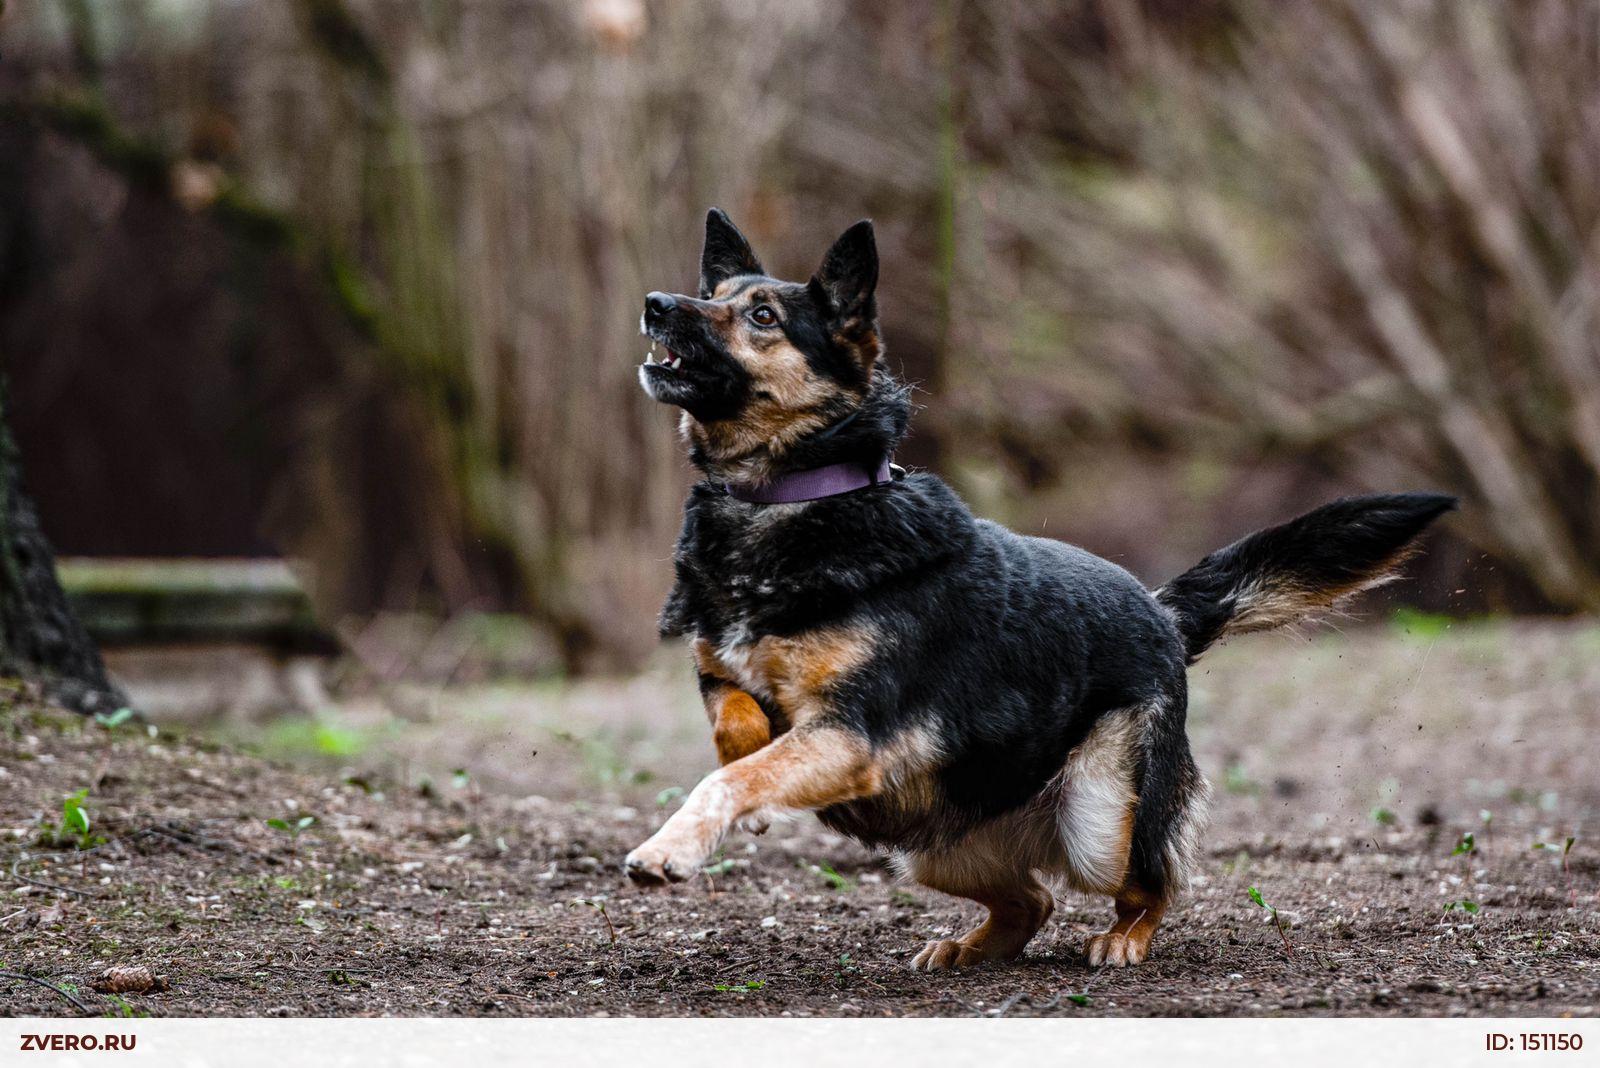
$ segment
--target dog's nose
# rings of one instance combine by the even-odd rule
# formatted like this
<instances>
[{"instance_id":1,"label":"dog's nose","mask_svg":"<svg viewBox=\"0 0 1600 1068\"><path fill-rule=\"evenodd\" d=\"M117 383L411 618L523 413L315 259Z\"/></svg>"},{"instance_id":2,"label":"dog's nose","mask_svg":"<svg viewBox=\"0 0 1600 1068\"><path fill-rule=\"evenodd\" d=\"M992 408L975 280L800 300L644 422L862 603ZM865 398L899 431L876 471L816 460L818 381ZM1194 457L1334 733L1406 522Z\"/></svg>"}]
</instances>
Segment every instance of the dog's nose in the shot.
<instances>
[{"instance_id":1,"label":"dog's nose","mask_svg":"<svg viewBox=\"0 0 1600 1068\"><path fill-rule=\"evenodd\" d=\"M647 318L657 318L671 311L676 305L676 300L671 294L656 291L647 294L645 302L645 311Z\"/></svg>"}]
</instances>

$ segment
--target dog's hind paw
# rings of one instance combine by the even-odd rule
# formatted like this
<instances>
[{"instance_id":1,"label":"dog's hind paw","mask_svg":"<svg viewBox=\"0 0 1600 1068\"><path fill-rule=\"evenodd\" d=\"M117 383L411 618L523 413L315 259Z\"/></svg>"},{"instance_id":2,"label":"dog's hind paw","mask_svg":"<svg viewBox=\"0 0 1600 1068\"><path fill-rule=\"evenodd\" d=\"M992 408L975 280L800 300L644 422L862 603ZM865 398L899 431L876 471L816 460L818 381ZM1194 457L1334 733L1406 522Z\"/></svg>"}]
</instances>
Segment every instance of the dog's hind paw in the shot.
<instances>
[{"instance_id":1,"label":"dog's hind paw","mask_svg":"<svg viewBox=\"0 0 1600 1068\"><path fill-rule=\"evenodd\" d=\"M983 951L954 939L930 941L914 956L910 966L912 970L926 972L946 971L974 966L988 959Z\"/></svg>"}]
</instances>

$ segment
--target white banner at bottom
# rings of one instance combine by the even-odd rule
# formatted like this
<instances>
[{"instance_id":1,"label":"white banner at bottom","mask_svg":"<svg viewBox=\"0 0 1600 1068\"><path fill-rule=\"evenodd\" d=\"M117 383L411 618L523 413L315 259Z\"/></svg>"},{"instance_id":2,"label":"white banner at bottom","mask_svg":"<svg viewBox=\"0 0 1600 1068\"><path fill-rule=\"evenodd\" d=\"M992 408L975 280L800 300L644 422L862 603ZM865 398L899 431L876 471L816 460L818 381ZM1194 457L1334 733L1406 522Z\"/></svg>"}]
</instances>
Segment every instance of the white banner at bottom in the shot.
<instances>
[{"instance_id":1,"label":"white banner at bottom","mask_svg":"<svg viewBox=\"0 0 1600 1068\"><path fill-rule=\"evenodd\" d=\"M764 1068L817 1068L839 1064L889 1068L981 1065L985 1068L1042 1068L1047 1065L1185 1068L1292 1065L1296 1068L1377 1066L1600 1064L1600 1023L1593 1019L1292 1019L1256 1020L1126 1019L1057 1020L637 1019L558 1020L328 1019L102 1020L20 1019L0 1021L0 1065L157 1066L164 1068L239 1068L417 1066L545 1065L613 1068L715 1068L723 1064Z\"/></svg>"}]
</instances>

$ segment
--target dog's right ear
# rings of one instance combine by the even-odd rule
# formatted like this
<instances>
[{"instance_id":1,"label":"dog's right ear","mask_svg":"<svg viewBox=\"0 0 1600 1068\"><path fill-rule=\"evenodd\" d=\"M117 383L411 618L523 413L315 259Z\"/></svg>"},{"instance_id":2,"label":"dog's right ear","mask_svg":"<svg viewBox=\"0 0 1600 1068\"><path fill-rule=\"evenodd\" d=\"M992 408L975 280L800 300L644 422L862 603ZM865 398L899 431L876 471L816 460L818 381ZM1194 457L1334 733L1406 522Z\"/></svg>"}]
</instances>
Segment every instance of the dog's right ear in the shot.
<instances>
[{"instance_id":1,"label":"dog's right ear","mask_svg":"<svg viewBox=\"0 0 1600 1068\"><path fill-rule=\"evenodd\" d=\"M699 293L700 299L709 299L717 287L728 278L740 275L766 273L743 235L720 209L713 207L707 213L705 242L701 259Z\"/></svg>"}]
</instances>

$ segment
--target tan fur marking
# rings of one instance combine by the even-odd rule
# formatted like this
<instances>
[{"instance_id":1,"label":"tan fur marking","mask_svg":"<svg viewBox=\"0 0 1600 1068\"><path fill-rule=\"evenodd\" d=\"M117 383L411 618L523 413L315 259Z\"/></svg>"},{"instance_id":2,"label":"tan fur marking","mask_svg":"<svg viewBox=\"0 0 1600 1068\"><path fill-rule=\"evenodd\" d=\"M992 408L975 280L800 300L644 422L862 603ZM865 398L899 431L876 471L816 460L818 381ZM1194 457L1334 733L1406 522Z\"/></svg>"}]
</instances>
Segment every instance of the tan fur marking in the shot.
<instances>
[{"instance_id":1,"label":"tan fur marking","mask_svg":"<svg viewBox=\"0 0 1600 1068\"><path fill-rule=\"evenodd\" d=\"M702 638L695 638L691 645L691 650L696 662L697 671L701 674L727 682L735 681L732 675L717 655L716 650L710 642Z\"/></svg>"},{"instance_id":2,"label":"tan fur marking","mask_svg":"<svg viewBox=\"0 0 1600 1068\"><path fill-rule=\"evenodd\" d=\"M882 770L872 759L864 740L853 732L831 728L801 729L784 736L795 741L779 750L777 745L770 747L771 757L765 760L752 759L735 762L726 769L727 781L736 793L752 800L759 807L814 809L875 793L882 781Z\"/></svg>"},{"instance_id":3,"label":"tan fur marking","mask_svg":"<svg viewBox=\"0 0 1600 1068\"><path fill-rule=\"evenodd\" d=\"M683 425L686 433L713 463L723 466L725 476L758 483L770 477L771 462L805 435L826 425L849 401L860 397L844 393L838 384L814 372L804 354L794 347L780 330L753 330L744 324L743 314L753 305L771 301L773 295L758 286L725 303L715 300L709 304L712 321L721 335L727 350L752 378L752 398L735 418L702 424L686 416ZM875 360L877 345L876 333L868 331L866 336L852 344L869 345ZM735 292L730 279L719 286L714 296L725 300Z\"/></svg>"},{"instance_id":4,"label":"tan fur marking","mask_svg":"<svg viewBox=\"0 0 1600 1068\"><path fill-rule=\"evenodd\" d=\"M882 351L881 341L876 331L868 327L835 336L834 341L850 351L855 362L861 366L866 376L870 378L874 366Z\"/></svg>"},{"instance_id":5,"label":"tan fur marking","mask_svg":"<svg viewBox=\"0 0 1600 1068\"><path fill-rule=\"evenodd\" d=\"M727 765L768 745L772 741L771 725L765 713L751 696L739 690L728 688L719 692L713 728L713 738L721 765Z\"/></svg>"},{"instance_id":6,"label":"tan fur marking","mask_svg":"<svg viewBox=\"0 0 1600 1068\"><path fill-rule=\"evenodd\" d=\"M780 334L768 334L758 343L735 323L723 332L728 351L751 374L754 395L736 419L691 425L690 434L710 459L721 462L756 457L752 454L779 455L800 438L828 423L830 402L838 401L839 387L813 372L805 356Z\"/></svg>"},{"instance_id":7,"label":"tan fur marking","mask_svg":"<svg viewBox=\"0 0 1600 1068\"><path fill-rule=\"evenodd\" d=\"M1023 873L1013 882L951 891L976 901L989 909L986 918L976 927L959 938L931 940L913 957L912 969L922 971L940 971L972 966L989 961L1004 961L1016 958L1055 910L1051 892L1033 876Z\"/></svg>"},{"instance_id":8,"label":"tan fur marking","mask_svg":"<svg viewBox=\"0 0 1600 1068\"><path fill-rule=\"evenodd\" d=\"M698 672L703 676L718 680L720 684L710 687L703 695L705 710L713 728L713 738L721 765L726 765L769 744L773 735L773 727L765 712L754 698L737 686L732 671L721 660L710 642L697 638L690 644Z\"/></svg>"},{"instance_id":9,"label":"tan fur marking","mask_svg":"<svg viewBox=\"0 0 1600 1068\"><path fill-rule=\"evenodd\" d=\"M823 692L842 676L866 663L873 651L874 642L869 632L862 628L848 627L811 632L794 638L765 637L756 642L753 661L764 680L768 690L796 725L824 709Z\"/></svg>"},{"instance_id":10,"label":"tan fur marking","mask_svg":"<svg viewBox=\"0 0 1600 1068\"><path fill-rule=\"evenodd\" d=\"M929 813L938 805L941 795L934 774L941 765L942 755L936 736L925 728L914 726L902 730L875 750L874 759L883 771L884 779L879 795L881 803L902 813Z\"/></svg>"},{"instance_id":11,"label":"tan fur marking","mask_svg":"<svg viewBox=\"0 0 1600 1068\"><path fill-rule=\"evenodd\" d=\"M722 683L708 689L703 696L706 713L713 726L713 739L721 765L725 765L750 754L770 743L772 739L772 725L765 712L754 698L736 685L732 672L721 660L710 642L697 638L691 646L698 672Z\"/></svg>"},{"instance_id":12,"label":"tan fur marking","mask_svg":"<svg viewBox=\"0 0 1600 1068\"><path fill-rule=\"evenodd\" d=\"M1223 635L1247 633L1286 626L1331 609L1346 598L1398 579L1401 567L1419 551L1419 546L1413 543L1401 547L1385 560L1373 567L1367 575L1340 586L1319 588L1306 586L1290 579L1280 578L1268 584L1255 584L1241 589L1238 594L1235 615L1223 629Z\"/></svg>"}]
</instances>

